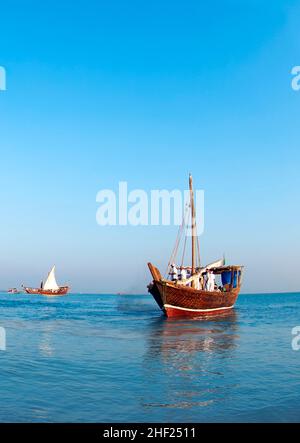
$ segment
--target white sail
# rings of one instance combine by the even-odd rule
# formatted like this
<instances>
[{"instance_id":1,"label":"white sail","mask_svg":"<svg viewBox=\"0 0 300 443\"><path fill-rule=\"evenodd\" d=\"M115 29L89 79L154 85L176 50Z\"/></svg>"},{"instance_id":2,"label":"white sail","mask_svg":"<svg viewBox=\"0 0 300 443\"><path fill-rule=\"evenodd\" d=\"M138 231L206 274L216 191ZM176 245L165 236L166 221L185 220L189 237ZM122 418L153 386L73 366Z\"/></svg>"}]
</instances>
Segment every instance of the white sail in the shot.
<instances>
[{"instance_id":1,"label":"white sail","mask_svg":"<svg viewBox=\"0 0 300 443\"><path fill-rule=\"evenodd\" d=\"M205 273L207 269L215 268L220 267L225 265L225 259L223 258L221 259L216 261L209 264L203 268L201 268L200 273L201 274Z\"/></svg>"},{"instance_id":2,"label":"white sail","mask_svg":"<svg viewBox=\"0 0 300 443\"><path fill-rule=\"evenodd\" d=\"M44 284L43 289L46 290L57 290L59 289L59 285L58 287L55 277L55 266L53 266L53 267L49 273L47 278Z\"/></svg>"},{"instance_id":3,"label":"white sail","mask_svg":"<svg viewBox=\"0 0 300 443\"><path fill-rule=\"evenodd\" d=\"M204 268L208 269L215 268L219 267L224 266L225 262L225 259L223 258L221 259L216 261L209 264Z\"/></svg>"}]
</instances>

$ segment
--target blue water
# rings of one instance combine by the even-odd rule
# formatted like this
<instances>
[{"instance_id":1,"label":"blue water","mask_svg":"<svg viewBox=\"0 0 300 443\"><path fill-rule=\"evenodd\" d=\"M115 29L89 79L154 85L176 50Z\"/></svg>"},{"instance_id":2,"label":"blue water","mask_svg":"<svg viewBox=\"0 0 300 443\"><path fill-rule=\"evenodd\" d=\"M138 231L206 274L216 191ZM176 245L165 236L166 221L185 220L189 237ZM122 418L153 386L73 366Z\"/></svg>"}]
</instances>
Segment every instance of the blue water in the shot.
<instances>
[{"instance_id":1,"label":"blue water","mask_svg":"<svg viewBox=\"0 0 300 443\"><path fill-rule=\"evenodd\" d=\"M234 311L226 316L205 320L173 320L164 318L150 296L76 295L50 299L39 296L0 294L0 326L6 329L7 351L0 351L0 422L107 422L130 421L170 422L283 421L300 422L300 351L294 351L291 346L291 329L300 324L300 294L241 295Z\"/></svg>"}]
</instances>

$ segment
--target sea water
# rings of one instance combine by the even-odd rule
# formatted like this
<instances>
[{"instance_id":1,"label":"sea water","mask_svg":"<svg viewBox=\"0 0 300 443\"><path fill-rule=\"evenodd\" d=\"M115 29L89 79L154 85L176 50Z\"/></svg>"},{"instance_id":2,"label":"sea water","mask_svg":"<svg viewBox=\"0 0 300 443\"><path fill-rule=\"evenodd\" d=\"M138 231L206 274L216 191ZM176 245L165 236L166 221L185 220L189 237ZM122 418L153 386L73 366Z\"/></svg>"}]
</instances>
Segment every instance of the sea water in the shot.
<instances>
[{"instance_id":1,"label":"sea water","mask_svg":"<svg viewBox=\"0 0 300 443\"><path fill-rule=\"evenodd\" d=\"M23 294L12 295L0 293L0 326L6 334L6 350L0 350L0 422L247 422L300 421L300 351L294 350L292 329L300 324L300 294L273 294L241 295L233 311L225 315L207 319L165 319L150 295L102 295L70 294L64 297L51 298Z\"/></svg>"}]
</instances>

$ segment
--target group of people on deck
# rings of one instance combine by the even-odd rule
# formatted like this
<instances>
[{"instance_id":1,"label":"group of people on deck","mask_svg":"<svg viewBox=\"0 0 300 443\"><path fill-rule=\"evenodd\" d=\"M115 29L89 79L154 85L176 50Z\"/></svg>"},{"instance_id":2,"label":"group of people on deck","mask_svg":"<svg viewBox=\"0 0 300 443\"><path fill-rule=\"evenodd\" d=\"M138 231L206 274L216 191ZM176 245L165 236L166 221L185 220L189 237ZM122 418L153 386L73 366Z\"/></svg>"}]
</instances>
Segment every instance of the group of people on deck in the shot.
<instances>
[{"instance_id":1,"label":"group of people on deck","mask_svg":"<svg viewBox=\"0 0 300 443\"><path fill-rule=\"evenodd\" d=\"M215 278L215 274L211 270L207 269L204 276L202 273L198 278L194 280L194 289L210 291L218 291L221 289L216 285ZM191 269L182 267L178 269L174 263L172 263L170 272L171 280L175 282L179 280L183 281L191 277ZM191 281L186 285L191 287Z\"/></svg>"}]
</instances>

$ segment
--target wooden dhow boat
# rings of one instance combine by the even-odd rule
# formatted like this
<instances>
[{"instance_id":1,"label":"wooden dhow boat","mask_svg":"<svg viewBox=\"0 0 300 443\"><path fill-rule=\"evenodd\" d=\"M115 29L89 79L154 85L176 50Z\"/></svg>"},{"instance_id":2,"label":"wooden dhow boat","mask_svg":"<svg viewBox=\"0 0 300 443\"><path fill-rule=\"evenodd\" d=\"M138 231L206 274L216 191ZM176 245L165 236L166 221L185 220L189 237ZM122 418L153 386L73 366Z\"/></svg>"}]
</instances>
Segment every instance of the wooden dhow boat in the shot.
<instances>
[{"instance_id":1,"label":"wooden dhow boat","mask_svg":"<svg viewBox=\"0 0 300 443\"><path fill-rule=\"evenodd\" d=\"M183 255L181 265L175 265L174 261L178 251L178 246L180 242L180 237L184 233L185 221L186 217L184 216L170 261L169 261L166 275L171 275L171 280L167 278L163 278L159 270L152 264L148 262L148 266L154 280L148 286L148 290L152 295L160 308L164 312L167 317L172 317L214 315L224 313L232 309L238 297L241 288L242 278L243 266L225 265L225 258L222 259L201 268L200 263L200 249L197 235L196 218L192 180L191 174L189 178L190 201L187 209L190 212L192 233L191 238L192 266L183 266L184 254ZM221 280L219 285L215 284L216 278ZM184 252L187 237L185 236Z\"/></svg>"},{"instance_id":2,"label":"wooden dhow boat","mask_svg":"<svg viewBox=\"0 0 300 443\"><path fill-rule=\"evenodd\" d=\"M24 289L26 293L31 294L39 295L54 296L66 295L69 290L69 286L58 286L55 276L55 266L53 266L53 267L49 273L45 283L41 282L41 284L40 288L32 288L23 286Z\"/></svg>"}]
</instances>

